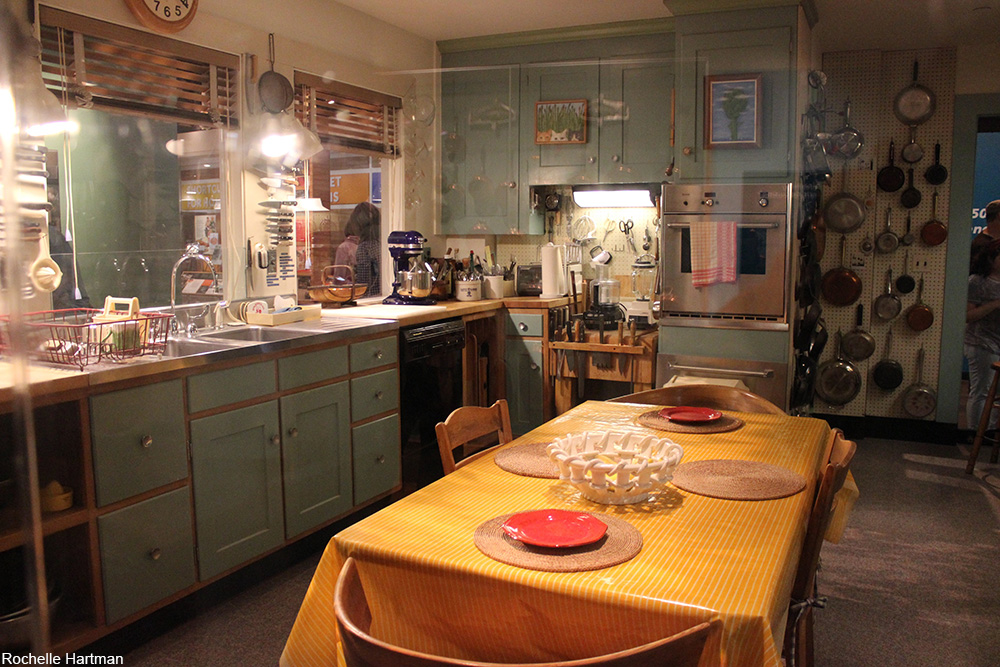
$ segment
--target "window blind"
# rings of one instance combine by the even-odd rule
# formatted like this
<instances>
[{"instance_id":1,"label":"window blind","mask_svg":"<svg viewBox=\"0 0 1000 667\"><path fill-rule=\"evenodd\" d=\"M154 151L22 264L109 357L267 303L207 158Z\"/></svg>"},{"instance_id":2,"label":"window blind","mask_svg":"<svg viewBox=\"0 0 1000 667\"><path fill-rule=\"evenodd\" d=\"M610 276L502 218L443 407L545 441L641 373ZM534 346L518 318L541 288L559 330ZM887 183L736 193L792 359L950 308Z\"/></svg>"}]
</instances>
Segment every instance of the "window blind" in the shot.
<instances>
[{"instance_id":1,"label":"window blind","mask_svg":"<svg viewBox=\"0 0 1000 667\"><path fill-rule=\"evenodd\" d=\"M395 158L400 156L400 117L401 99L348 84L327 80L311 74L295 72L295 112L298 119L318 135L326 149L346 149L379 157Z\"/></svg>"},{"instance_id":2,"label":"window blind","mask_svg":"<svg viewBox=\"0 0 1000 667\"><path fill-rule=\"evenodd\" d=\"M236 126L238 114L237 56L42 6L39 14L43 77L48 88L71 105L149 116L162 120L181 122L203 127Z\"/></svg>"}]
</instances>

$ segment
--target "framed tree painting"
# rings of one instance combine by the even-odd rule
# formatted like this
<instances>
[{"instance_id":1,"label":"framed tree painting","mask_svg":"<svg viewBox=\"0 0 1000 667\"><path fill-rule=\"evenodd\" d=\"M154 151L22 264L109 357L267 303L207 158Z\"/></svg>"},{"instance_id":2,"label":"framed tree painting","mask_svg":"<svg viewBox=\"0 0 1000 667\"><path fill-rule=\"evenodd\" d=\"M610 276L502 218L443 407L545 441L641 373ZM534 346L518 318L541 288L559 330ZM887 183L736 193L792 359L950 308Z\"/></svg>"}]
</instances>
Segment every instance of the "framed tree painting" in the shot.
<instances>
[{"instance_id":1,"label":"framed tree painting","mask_svg":"<svg viewBox=\"0 0 1000 667\"><path fill-rule=\"evenodd\" d=\"M705 145L706 149L723 148L758 148L762 147L761 126L761 82L762 78L760 74L743 74L739 75L714 75L705 77Z\"/></svg>"},{"instance_id":2,"label":"framed tree painting","mask_svg":"<svg viewBox=\"0 0 1000 667\"><path fill-rule=\"evenodd\" d=\"M547 101L535 103L535 144L586 144L587 104L586 98L578 100Z\"/></svg>"}]
</instances>

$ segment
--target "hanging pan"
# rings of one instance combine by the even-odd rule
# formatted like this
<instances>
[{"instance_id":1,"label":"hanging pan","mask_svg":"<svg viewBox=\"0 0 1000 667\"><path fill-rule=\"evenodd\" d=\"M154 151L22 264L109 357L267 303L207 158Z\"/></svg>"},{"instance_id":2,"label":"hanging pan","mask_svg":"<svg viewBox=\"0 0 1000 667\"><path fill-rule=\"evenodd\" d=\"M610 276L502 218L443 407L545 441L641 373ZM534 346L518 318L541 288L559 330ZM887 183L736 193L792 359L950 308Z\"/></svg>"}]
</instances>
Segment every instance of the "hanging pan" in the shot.
<instances>
[{"instance_id":1,"label":"hanging pan","mask_svg":"<svg viewBox=\"0 0 1000 667\"><path fill-rule=\"evenodd\" d=\"M917 301L907 311L905 317L908 326L913 330L919 332L927 329L934 323L934 314L930 307L925 304L922 300L923 282L923 276L921 276L917 290Z\"/></svg>"},{"instance_id":2,"label":"hanging pan","mask_svg":"<svg viewBox=\"0 0 1000 667\"><path fill-rule=\"evenodd\" d=\"M937 219L936 211L937 199L937 191L935 190L932 196L932 214L931 218L922 228L920 234L924 243L930 246L936 246L941 244L947 239L948 233L948 229L944 222Z\"/></svg>"},{"instance_id":3,"label":"hanging pan","mask_svg":"<svg viewBox=\"0 0 1000 667\"><path fill-rule=\"evenodd\" d=\"M863 328L863 304L858 303L856 313L856 325L855 329L845 335L842 341L841 347L844 353L850 360L858 362L863 361L870 357L874 352L876 347L874 337Z\"/></svg>"},{"instance_id":4,"label":"hanging pan","mask_svg":"<svg viewBox=\"0 0 1000 667\"><path fill-rule=\"evenodd\" d=\"M842 191L829 199L825 205L823 215L826 228L841 233L851 232L862 225L866 217L866 209L863 202L857 197L847 192L847 165L845 161L843 172L843 180Z\"/></svg>"},{"instance_id":5,"label":"hanging pan","mask_svg":"<svg viewBox=\"0 0 1000 667\"><path fill-rule=\"evenodd\" d=\"M918 352L916 366L917 380L906 389L903 398L903 406L907 413L914 417L922 418L928 416L935 410L937 402L936 392L928 385L922 383L922 374L925 348L921 347Z\"/></svg>"},{"instance_id":6,"label":"hanging pan","mask_svg":"<svg viewBox=\"0 0 1000 667\"><path fill-rule=\"evenodd\" d=\"M858 130L851 126L850 121L851 104L849 98L845 103L843 112L844 122L844 126L831 137L831 144L835 154L847 160L852 159L860 153L864 143L864 136Z\"/></svg>"},{"instance_id":7,"label":"hanging pan","mask_svg":"<svg viewBox=\"0 0 1000 667\"><path fill-rule=\"evenodd\" d=\"M902 193L900 199L901 203L905 208L910 209L914 208L919 205L922 199L922 194L914 185L914 169L910 168L908 171L909 177L909 185Z\"/></svg>"},{"instance_id":8,"label":"hanging pan","mask_svg":"<svg viewBox=\"0 0 1000 667\"><path fill-rule=\"evenodd\" d=\"M791 402L791 407L799 407L811 403L813 399L817 368L816 361L805 353L800 352L795 355L796 363Z\"/></svg>"},{"instance_id":9,"label":"hanging pan","mask_svg":"<svg viewBox=\"0 0 1000 667\"><path fill-rule=\"evenodd\" d=\"M904 161L908 163L913 164L920 161L924 155L924 151L922 147L916 140L916 126L911 126L909 131L910 135L910 140L908 144L904 146L901 152L901 156Z\"/></svg>"},{"instance_id":10,"label":"hanging pan","mask_svg":"<svg viewBox=\"0 0 1000 667\"><path fill-rule=\"evenodd\" d=\"M940 157L941 147L940 143L935 143L934 155L935 157L934 164L927 168L924 175L927 182L932 185L939 185L944 183L947 179L948 175L948 171L940 162Z\"/></svg>"},{"instance_id":11,"label":"hanging pan","mask_svg":"<svg viewBox=\"0 0 1000 667\"><path fill-rule=\"evenodd\" d=\"M877 176L877 184L880 189L886 192L897 192L903 185L905 180L905 176L901 168L895 165L894 161L895 149L894 141L890 140L888 164L880 170Z\"/></svg>"},{"instance_id":12,"label":"hanging pan","mask_svg":"<svg viewBox=\"0 0 1000 667\"><path fill-rule=\"evenodd\" d=\"M819 368L815 388L816 392L823 400L832 405L844 405L854 399L860 391L862 382L860 370L843 356L841 331L837 331L838 350L837 357L822 364Z\"/></svg>"},{"instance_id":13,"label":"hanging pan","mask_svg":"<svg viewBox=\"0 0 1000 667\"><path fill-rule=\"evenodd\" d=\"M892 332L891 328L887 331L885 354L884 358L878 362L873 370L873 377L874 381L879 388L889 391L893 390L900 386L903 379L903 371L900 363L890 357L891 350Z\"/></svg>"},{"instance_id":14,"label":"hanging pan","mask_svg":"<svg viewBox=\"0 0 1000 667\"><path fill-rule=\"evenodd\" d=\"M889 321L898 316L901 310L901 302L898 296L892 292L892 270L891 266L887 271L886 292L877 297L874 303L874 312L877 317L884 321Z\"/></svg>"},{"instance_id":15,"label":"hanging pan","mask_svg":"<svg viewBox=\"0 0 1000 667\"><path fill-rule=\"evenodd\" d=\"M845 264L846 235L841 235L841 261L839 267L830 270L822 277L821 290L824 297L831 303L838 306L847 306L855 303L862 293L862 282L859 276Z\"/></svg>"},{"instance_id":16,"label":"hanging pan","mask_svg":"<svg viewBox=\"0 0 1000 667\"><path fill-rule=\"evenodd\" d=\"M899 247L899 237L891 230L891 217L892 211L889 207L886 212L886 220L885 229L875 238L875 246L878 251L882 253L892 253Z\"/></svg>"},{"instance_id":17,"label":"hanging pan","mask_svg":"<svg viewBox=\"0 0 1000 667\"><path fill-rule=\"evenodd\" d=\"M903 273L896 279L895 285L898 292L902 294L908 294L912 292L916 286L916 282L912 275L908 274L909 260L909 253L907 249L905 256Z\"/></svg>"},{"instance_id":18,"label":"hanging pan","mask_svg":"<svg viewBox=\"0 0 1000 667\"><path fill-rule=\"evenodd\" d=\"M274 34L270 33L268 37L269 43L269 57L271 69L262 73L258 81L258 90L262 106L267 111L274 114L280 113L289 107L294 99L294 90L288 79L274 70Z\"/></svg>"},{"instance_id":19,"label":"hanging pan","mask_svg":"<svg viewBox=\"0 0 1000 667\"><path fill-rule=\"evenodd\" d=\"M894 101L894 112L896 116L903 124L911 126L919 125L927 121L934 113L936 106L936 98L934 93L928 88L918 83L918 63L916 60L913 65L913 76L911 84L900 90Z\"/></svg>"},{"instance_id":20,"label":"hanging pan","mask_svg":"<svg viewBox=\"0 0 1000 667\"><path fill-rule=\"evenodd\" d=\"M912 231L912 221L910 213L907 213L906 231L900 240L901 245L908 246L912 245L916 238L916 235Z\"/></svg>"}]
</instances>

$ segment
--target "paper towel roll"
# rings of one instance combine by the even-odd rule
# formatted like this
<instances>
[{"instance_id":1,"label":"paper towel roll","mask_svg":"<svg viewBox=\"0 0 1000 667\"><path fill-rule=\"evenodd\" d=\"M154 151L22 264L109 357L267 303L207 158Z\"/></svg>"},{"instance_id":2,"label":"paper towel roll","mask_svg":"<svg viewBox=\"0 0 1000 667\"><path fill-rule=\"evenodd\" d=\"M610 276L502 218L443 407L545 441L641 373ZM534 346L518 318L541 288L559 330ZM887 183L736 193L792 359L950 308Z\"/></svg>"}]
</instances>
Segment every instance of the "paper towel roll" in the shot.
<instances>
[{"instance_id":1,"label":"paper towel roll","mask_svg":"<svg viewBox=\"0 0 1000 667\"><path fill-rule=\"evenodd\" d=\"M541 298L554 298L566 295L565 278L564 246L550 243L541 248L542 291Z\"/></svg>"}]
</instances>

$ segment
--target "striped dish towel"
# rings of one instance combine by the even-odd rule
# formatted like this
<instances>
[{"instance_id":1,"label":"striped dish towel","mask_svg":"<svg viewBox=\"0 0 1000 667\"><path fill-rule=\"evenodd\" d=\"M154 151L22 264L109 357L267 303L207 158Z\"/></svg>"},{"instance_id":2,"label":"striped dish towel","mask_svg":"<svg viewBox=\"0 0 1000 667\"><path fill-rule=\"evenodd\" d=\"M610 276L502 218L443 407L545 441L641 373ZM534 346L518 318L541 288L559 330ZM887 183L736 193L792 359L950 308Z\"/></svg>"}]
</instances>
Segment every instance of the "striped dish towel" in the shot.
<instances>
[{"instance_id":1,"label":"striped dish towel","mask_svg":"<svg viewBox=\"0 0 1000 667\"><path fill-rule=\"evenodd\" d=\"M736 283L736 234L737 226L735 221L698 221L690 223L692 281L693 287L703 287L721 283Z\"/></svg>"}]
</instances>

